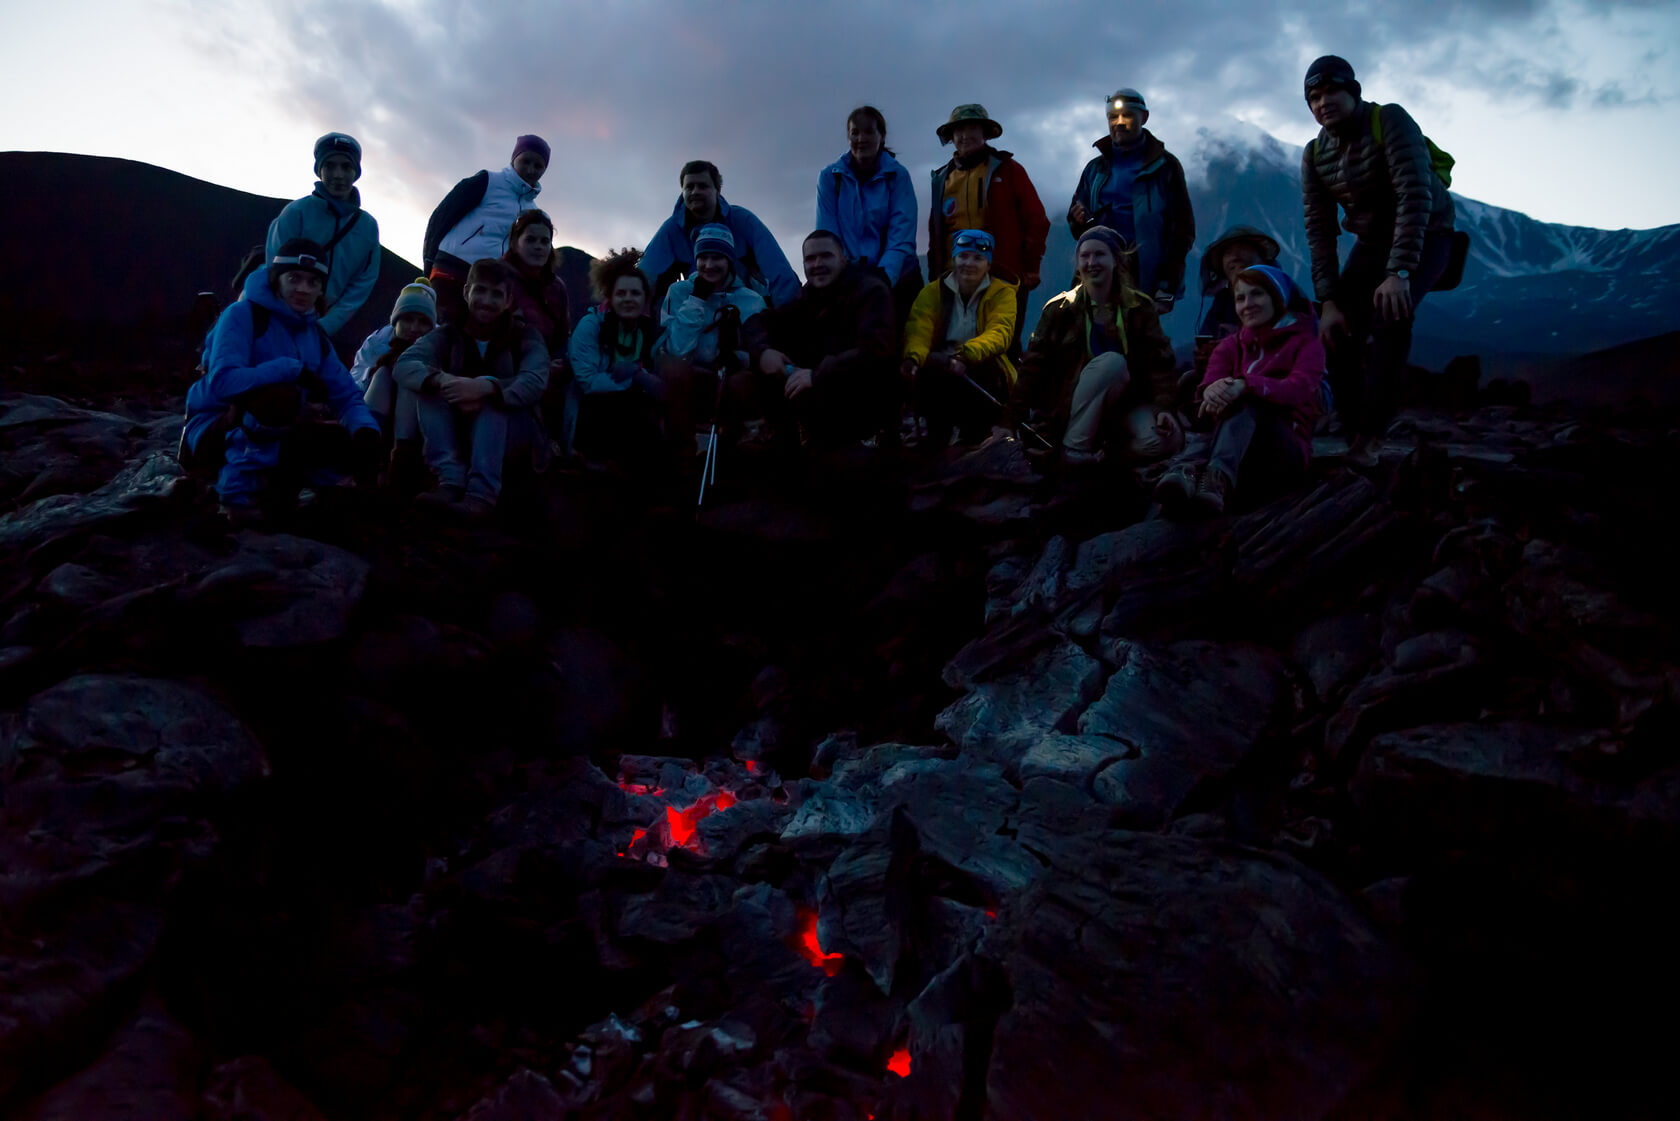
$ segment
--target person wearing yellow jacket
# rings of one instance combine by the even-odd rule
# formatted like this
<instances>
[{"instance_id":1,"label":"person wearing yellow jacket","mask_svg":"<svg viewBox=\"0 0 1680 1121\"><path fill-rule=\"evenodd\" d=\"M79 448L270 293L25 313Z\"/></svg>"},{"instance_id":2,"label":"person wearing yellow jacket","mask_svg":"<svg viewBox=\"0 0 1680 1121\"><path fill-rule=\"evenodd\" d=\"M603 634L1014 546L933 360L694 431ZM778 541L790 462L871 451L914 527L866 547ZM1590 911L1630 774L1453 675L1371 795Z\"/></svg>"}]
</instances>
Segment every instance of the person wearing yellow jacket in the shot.
<instances>
[{"instance_id":1,"label":"person wearing yellow jacket","mask_svg":"<svg viewBox=\"0 0 1680 1121\"><path fill-rule=\"evenodd\" d=\"M967 229L955 234L951 269L924 287L915 299L906 323L902 375L913 384L918 413L928 418L929 440L952 443L983 440L1001 414L1000 402L1008 397L1018 375L1007 354L1017 321L1017 286L989 273L995 241L985 230Z\"/></svg>"}]
</instances>

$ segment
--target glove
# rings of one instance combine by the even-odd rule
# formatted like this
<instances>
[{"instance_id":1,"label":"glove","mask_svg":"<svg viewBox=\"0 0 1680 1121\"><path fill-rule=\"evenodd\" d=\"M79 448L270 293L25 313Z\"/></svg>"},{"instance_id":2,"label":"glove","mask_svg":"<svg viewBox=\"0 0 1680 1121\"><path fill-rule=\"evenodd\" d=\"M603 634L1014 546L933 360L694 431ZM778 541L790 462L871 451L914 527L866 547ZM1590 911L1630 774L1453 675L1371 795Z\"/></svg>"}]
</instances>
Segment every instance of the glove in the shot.
<instances>
[{"instance_id":1,"label":"glove","mask_svg":"<svg viewBox=\"0 0 1680 1121\"><path fill-rule=\"evenodd\" d=\"M633 361L626 359L615 364L609 371L609 376L614 383L621 386L629 384L640 367Z\"/></svg>"},{"instance_id":2,"label":"glove","mask_svg":"<svg viewBox=\"0 0 1680 1121\"><path fill-rule=\"evenodd\" d=\"M714 288L713 284L696 273L693 277L691 291L694 296L702 300L706 300L713 294Z\"/></svg>"},{"instance_id":3,"label":"glove","mask_svg":"<svg viewBox=\"0 0 1680 1121\"><path fill-rule=\"evenodd\" d=\"M352 453L352 474L358 486L371 488L376 485L384 457L384 442L381 434L377 429L359 428L351 435Z\"/></svg>"},{"instance_id":4,"label":"glove","mask_svg":"<svg viewBox=\"0 0 1680 1121\"><path fill-rule=\"evenodd\" d=\"M307 402L318 404L326 403L328 399L327 387L319 372L305 365L299 375L298 380L299 387L303 388Z\"/></svg>"}]
</instances>

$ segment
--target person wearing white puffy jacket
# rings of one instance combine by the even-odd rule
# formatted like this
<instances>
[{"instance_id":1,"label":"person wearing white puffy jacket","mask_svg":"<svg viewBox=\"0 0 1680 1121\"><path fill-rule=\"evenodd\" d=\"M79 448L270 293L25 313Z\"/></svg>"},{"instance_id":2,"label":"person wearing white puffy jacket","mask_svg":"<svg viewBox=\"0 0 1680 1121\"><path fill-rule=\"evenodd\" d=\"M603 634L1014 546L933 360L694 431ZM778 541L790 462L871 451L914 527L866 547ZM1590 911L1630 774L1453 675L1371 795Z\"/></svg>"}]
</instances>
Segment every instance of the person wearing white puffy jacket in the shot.
<instances>
[{"instance_id":1,"label":"person wearing white puffy jacket","mask_svg":"<svg viewBox=\"0 0 1680 1121\"><path fill-rule=\"evenodd\" d=\"M537 135L518 136L509 165L494 174L487 169L461 180L437 206L430 217L424 239L422 263L438 296L440 323L458 322L465 312L462 290L471 263L484 258L501 258L507 250L511 228L521 213L534 207L551 154L550 146Z\"/></svg>"}]
</instances>

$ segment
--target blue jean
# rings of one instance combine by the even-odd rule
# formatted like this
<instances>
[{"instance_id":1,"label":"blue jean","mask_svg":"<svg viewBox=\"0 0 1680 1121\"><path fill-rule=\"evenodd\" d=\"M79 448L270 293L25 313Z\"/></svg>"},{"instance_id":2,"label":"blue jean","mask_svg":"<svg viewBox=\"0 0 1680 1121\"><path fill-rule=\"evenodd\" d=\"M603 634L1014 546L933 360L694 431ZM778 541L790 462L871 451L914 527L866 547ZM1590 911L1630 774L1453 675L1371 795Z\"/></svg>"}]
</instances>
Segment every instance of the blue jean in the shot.
<instances>
[{"instance_id":1,"label":"blue jean","mask_svg":"<svg viewBox=\"0 0 1680 1121\"><path fill-rule=\"evenodd\" d=\"M419 396L417 410L425 463L435 472L442 487L463 489L467 495L493 504L498 500L502 487L504 465L510 453L529 453L536 425L528 409L508 410L488 404L471 414L461 412L438 395Z\"/></svg>"},{"instance_id":2,"label":"blue jean","mask_svg":"<svg viewBox=\"0 0 1680 1121\"><path fill-rule=\"evenodd\" d=\"M1290 489L1306 475L1307 459L1293 433L1293 417L1287 409L1262 402L1243 399L1230 408L1217 423L1208 467L1219 471L1246 497L1268 497Z\"/></svg>"}]
</instances>

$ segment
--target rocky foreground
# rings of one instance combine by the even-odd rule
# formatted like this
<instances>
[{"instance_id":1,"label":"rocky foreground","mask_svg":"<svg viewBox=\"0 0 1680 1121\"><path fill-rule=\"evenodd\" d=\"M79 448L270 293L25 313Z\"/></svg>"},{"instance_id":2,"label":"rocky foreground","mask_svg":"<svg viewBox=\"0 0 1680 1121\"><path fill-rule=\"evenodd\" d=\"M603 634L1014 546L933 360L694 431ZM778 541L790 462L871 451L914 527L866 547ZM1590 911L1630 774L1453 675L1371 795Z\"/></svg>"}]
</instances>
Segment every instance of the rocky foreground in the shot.
<instances>
[{"instance_id":1,"label":"rocky foreground","mask_svg":"<svg viewBox=\"0 0 1680 1121\"><path fill-rule=\"evenodd\" d=\"M1680 454L1673 417L1499 408L1402 417L1378 470L1358 475L1323 457L1310 487L1267 508L1192 526L1147 519L1141 491L1040 480L999 447L900 478L861 462L818 480L724 481L707 512L642 515L611 476L549 480L517 500L534 532L443 527L355 492L327 492L284 533L229 532L172 460L179 414L113 401L94 409L18 394L0 399L0 839L0 1114L22 1118L880 1119L1653 1117L1670 1115L1668 1010L1679 996L1673 895L1680 850L1680 672L1669 468Z\"/></svg>"}]
</instances>

